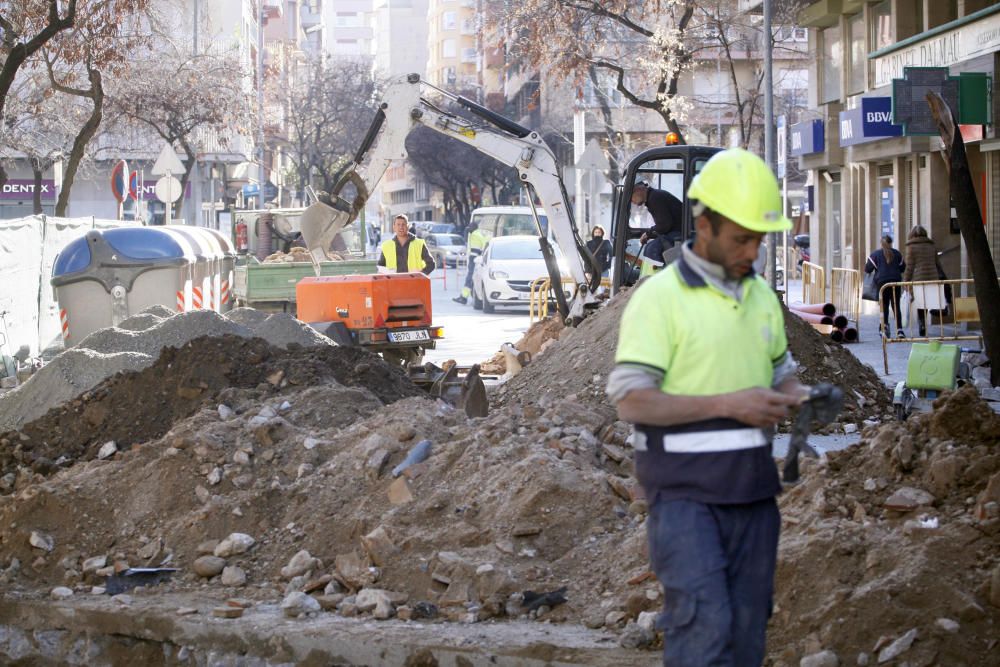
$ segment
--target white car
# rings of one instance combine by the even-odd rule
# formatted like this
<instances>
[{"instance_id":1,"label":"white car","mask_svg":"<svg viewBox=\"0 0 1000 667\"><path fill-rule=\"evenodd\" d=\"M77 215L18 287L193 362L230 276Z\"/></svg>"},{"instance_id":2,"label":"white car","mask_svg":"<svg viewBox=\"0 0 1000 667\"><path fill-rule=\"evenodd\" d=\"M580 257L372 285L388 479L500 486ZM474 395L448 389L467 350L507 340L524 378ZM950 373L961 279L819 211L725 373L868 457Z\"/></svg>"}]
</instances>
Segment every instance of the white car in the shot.
<instances>
[{"instance_id":1,"label":"white car","mask_svg":"<svg viewBox=\"0 0 1000 667\"><path fill-rule=\"evenodd\" d=\"M537 236L517 235L492 238L476 264L473 276L473 306L487 313L493 313L496 307L503 306L526 307L529 302L531 284L535 279L548 276L546 267ZM557 246L552 244L562 275L568 275L568 266Z\"/></svg>"}]
</instances>

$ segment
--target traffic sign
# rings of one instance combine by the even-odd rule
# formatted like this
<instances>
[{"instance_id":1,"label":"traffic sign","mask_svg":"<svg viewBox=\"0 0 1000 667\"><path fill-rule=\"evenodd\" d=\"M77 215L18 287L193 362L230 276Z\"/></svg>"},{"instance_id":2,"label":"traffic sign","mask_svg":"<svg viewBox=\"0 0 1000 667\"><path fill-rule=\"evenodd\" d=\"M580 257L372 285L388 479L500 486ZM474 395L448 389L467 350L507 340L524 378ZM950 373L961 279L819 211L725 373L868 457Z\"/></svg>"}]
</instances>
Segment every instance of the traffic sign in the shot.
<instances>
[{"instance_id":1,"label":"traffic sign","mask_svg":"<svg viewBox=\"0 0 1000 667\"><path fill-rule=\"evenodd\" d=\"M127 179L129 172L126 160L120 160L114 166L111 173L111 189L114 197L120 204L129 196L128 189Z\"/></svg>"},{"instance_id":2,"label":"traffic sign","mask_svg":"<svg viewBox=\"0 0 1000 667\"><path fill-rule=\"evenodd\" d=\"M575 167L582 170L593 169L604 172L610 170L610 164L607 157L599 145L596 139L591 139L580 156L579 160L576 162Z\"/></svg>"},{"instance_id":3,"label":"traffic sign","mask_svg":"<svg viewBox=\"0 0 1000 667\"><path fill-rule=\"evenodd\" d=\"M164 176L168 174L180 174L185 172L185 168L174 151L170 143L165 143L161 152L150 171L153 176Z\"/></svg>"},{"instance_id":4,"label":"traffic sign","mask_svg":"<svg viewBox=\"0 0 1000 667\"><path fill-rule=\"evenodd\" d=\"M155 194L160 201L167 203L172 203L176 201L180 198L182 192L180 182L175 178L171 176L164 176L158 180L155 186Z\"/></svg>"},{"instance_id":5,"label":"traffic sign","mask_svg":"<svg viewBox=\"0 0 1000 667\"><path fill-rule=\"evenodd\" d=\"M129 180L129 196L134 200L138 201L139 172L137 171L132 171Z\"/></svg>"}]
</instances>

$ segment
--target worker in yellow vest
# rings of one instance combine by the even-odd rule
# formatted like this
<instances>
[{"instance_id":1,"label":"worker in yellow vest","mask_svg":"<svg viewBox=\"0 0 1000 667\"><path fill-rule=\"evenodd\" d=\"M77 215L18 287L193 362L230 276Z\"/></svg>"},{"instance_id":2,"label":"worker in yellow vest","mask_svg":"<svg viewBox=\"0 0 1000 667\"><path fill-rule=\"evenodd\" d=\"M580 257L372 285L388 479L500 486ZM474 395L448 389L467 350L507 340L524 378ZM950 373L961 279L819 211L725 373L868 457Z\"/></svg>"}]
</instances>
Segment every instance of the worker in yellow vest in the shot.
<instances>
[{"instance_id":1,"label":"worker in yellow vest","mask_svg":"<svg viewBox=\"0 0 1000 667\"><path fill-rule=\"evenodd\" d=\"M409 232L409 221L406 215L397 215L393 221L394 237L383 242L380 247L381 251L377 266L385 267L398 273L403 273L420 271L429 275L435 268L435 263L422 239L417 239L415 235Z\"/></svg>"},{"instance_id":2,"label":"worker in yellow vest","mask_svg":"<svg viewBox=\"0 0 1000 667\"><path fill-rule=\"evenodd\" d=\"M482 254L489 240L486 234L480 231L477 224L473 222L470 227L467 243L467 251L468 263L466 279L460 296L454 298L453 301L463 304L467 304L472 292L473 277L476 259Z\"/></svg>"}]
</instances>

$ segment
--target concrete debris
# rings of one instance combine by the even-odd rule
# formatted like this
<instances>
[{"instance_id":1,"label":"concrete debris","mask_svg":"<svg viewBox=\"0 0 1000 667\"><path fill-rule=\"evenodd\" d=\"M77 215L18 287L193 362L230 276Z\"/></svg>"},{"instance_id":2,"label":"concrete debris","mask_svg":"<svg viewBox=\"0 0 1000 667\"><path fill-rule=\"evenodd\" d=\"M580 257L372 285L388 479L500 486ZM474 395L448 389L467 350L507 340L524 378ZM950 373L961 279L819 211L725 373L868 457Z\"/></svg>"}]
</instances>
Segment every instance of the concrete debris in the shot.
<instances>
[{"instance_id":1,"label":"concrete debris","mask_svg":"<svg viewBox=\"0 0 1000 667\"><path fill-rule=\"evenodd\" d=\"M307 594L297 591L289 594L282 600L280 607L283 613L288 617L295 618L312 613L320 612L321 608L319 602Z\"/></svg>"},{"instance_id":2,"label":"concrete debris","mask_svg":"<svg viewBox=\"0 0 1000 667\"><path fill-rule=\"evenodd\" d=\"M201 556L195 560L192 565L192 569L199 577L210 578L216 576L223 572L226 565L225 559L217 556Z\"/></svg>"},{"instance_id":3,"label":"concrete debris","mask_svg":"<svg viewBox=\"0 0 1000 667\"><path fill-rule=\"evenodd\" d=\"M57 587L52 589L50 593L50 597L56 600L63 600L71 597L74 595L74 591L70 588L66 587Z\"/></svg>"},{"instance_id":4,"label":"concrete debris","mask_svg":"<svg viewBox=\"0 0 1000 667\"><path fill-rule=\"evenodd\" d=\"M319 559L312 557L308 551L301 550L292 557L287 565L281 569L281 574L282 578L290 580L316 570L322 567L322 563Z\"/></svg>"},{"instance_id":5,"label":"concrete debris","mask_svg":"<svg viewBox=\"0 0 1000 667\"><path fill-rule=\"evenodd\" d=\"M50 535L37 531L32 531L29 536L29 544L34 548L48 552L52 552L54 548L54 540Z\"/></svg>"},{"instance_id":6,"label":"concrete debris","mask_svg":"<svg viewBox=\"0 0 1000 667\"><path fill-rule=\"evenodd\" d=\"M237 607L226 606L213 607L212 614L214 617L226 619L234 619L242 617L244 613L244 609Z\"/></svg>"},{"instance_id":7,"label":"concrete debris","mask_svg":"<svg viewBox=\"0 0 1000 667\"><path fill-rule=\"evenodd\" d=\"M245 553L256 543L255 539L249 535L242 533L232 533L216 546L213 553L220 558L226 558Z\"/></svg>"},{"instance_id":8,"label":"concrete debris","mask_svg":"<svg viewBox=\"0 0 1000 667\"><path fill-rule=\"evenodd\" d=\"M883 664L895 659L908 650L916 640L919 632L915 628L910 630L887 646L878 653L878 664Z\"/></svg>"},{"instance_id":9,"label":"concrete debris","mask_svg":"<svg viewBox=\"0 0 1000 667\"><path fill-rule=\"evenodd\" d=\"M245 585L247 580L247 576L244 570L237 566L227 566L222 571L220 581L224 586L239 587Z\"/></svg>"},{"instance_id":10,"label":"concrete debris","mask_svg":"<svg viewBox=\"0 0 1000 667\"><path fill-rule=\"evenodd\" d=\"M840 667L840 660L835 652L828 650L824 650L804 657L799 661L799 667Z\"/></svg>"},{"instance_id":11,"label":"concrete debris","mask_svg":"<svg viewBox=\"0 0 1000 667\"><path fill-rule=\"evenodd\" d=\"M928 492L921 489L909 487L903 487L898 489L886 499L884 506L888 509L900 511L910 511L923 506L928 506L932 504L934 500L934 496Z\"/></svg>"},{"instance_id":12,"label":"concrete debris","mask_svg":"<svg viewBox=\"0 0 1000 667\"><path fill-rule=\"evenodd\" d=\"M110 458L118 451L116 441L108 441L101 446L98 452L97 459L104 460Z\"/></svg>"}]
</instances>

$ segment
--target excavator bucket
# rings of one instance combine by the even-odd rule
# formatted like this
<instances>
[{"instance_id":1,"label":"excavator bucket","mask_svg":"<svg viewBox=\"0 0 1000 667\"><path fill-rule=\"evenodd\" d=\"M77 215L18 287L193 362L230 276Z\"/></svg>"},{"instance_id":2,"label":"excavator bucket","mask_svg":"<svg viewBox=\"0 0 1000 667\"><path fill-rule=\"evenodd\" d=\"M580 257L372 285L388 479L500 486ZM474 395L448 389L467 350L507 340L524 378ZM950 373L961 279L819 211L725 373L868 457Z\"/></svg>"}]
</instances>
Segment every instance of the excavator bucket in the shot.
<instances>
[{"instance_id":1,"label":"excavator bucket","mask_svg":"<svg viewBox=\"0 0 1000 667\"><path fill-rule=\"evenodd\" d=\"M466 413L469 417L487 417L489 407L484 383L479 373L479 364L467 368L461 368L452 362L446 363L444 369L430 362L426 362L423 366L410 367L410 379L416 384L423 387L432 396L441 399Z\"/></svg>"},{"instance_id":2,"label":"excavator bucket","mask_svg":"<svg viewBox=\"0 0 1000 667\"><path fill-rule=\"evenodd\" d=\"M303 212L300 219L300 229L303 239L317 269L317 275L319 275L318 263L329 259L327 251L336 236L351 220L351 213L340 210L321 201L316 201Z\"/></svg>"}]
</instances>

